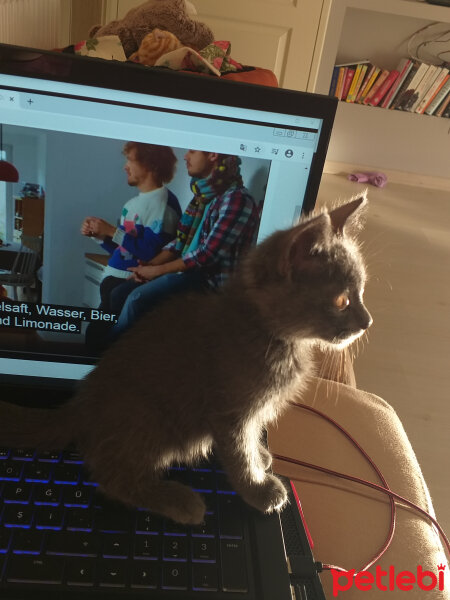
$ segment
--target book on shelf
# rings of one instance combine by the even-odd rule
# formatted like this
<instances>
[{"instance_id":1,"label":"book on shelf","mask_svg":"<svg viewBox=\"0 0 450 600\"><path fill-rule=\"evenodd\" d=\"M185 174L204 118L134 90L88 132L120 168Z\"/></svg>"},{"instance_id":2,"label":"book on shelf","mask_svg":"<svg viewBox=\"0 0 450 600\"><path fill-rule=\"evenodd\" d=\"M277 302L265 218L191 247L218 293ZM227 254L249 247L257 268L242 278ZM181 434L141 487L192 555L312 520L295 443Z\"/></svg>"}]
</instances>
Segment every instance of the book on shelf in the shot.
<instances>
[{"instance_id":1,"label":"book on shelf","mask_svg":"<svg viewBox=\"0 0 450 600\"><path fill-rule=\"evenodd\" d=\"M441 104L436 112L436 116L447 118L450 118L450 93L448 93L446 98Z\"/></svg>"},{"instance_id":2,"label":"book on shelf","mask_svg":"<svg viewBox=\"0 0 450 600\"><path fill-rule=\"evenodd\" d=\"M429 65L423 76L419 84L415 89L413 94L409 100L406 109L410 112L415 112L419 104L422 100L428 90L433 83L438 74L441 69L437 66L433 65Z\"/></svg>"},{"instance_id":3,"label":"book on shelf","mask_svg":"<svg viewBox=\"0 0 450 600\"><path fill-rule=\"evenodd\" d=\"M403 94L407 89L416 73L419 66L419 61L412 61L412 63L397 92L389 108L392 109L396 109L398 104L402 101Z\"/></svg>"},{"instance_id":4,"label":"book on shelf","mask_svg":"<svg viewBox=\"0 0 450 600\"><path fill-rule=\"evenodd\" d=\"M345 100L349 91L352 82L356 69L356 67L344 67L346 70L344 77L341 99L341 100Z\"/></svg>"},{"instance_id":5,"label":"book on shelf","mask_svg":"<svg viewBox=\"0 0 450 600\"><path fill-rule=\"evenodd\" d=\"M422 115L439 92L449 78L450 74L449 70L445 67L440 67L438 71L437 75L432 84L429 88L416 108L415 112Z\"/></svg>"},{"instance_id":6,"label":"book on shelf","mask_svg":"<svg viewBox=\"0 0 450 600\"><path fill-rule=\"evenodd\" d=\"M438 113L442 102L446 101L447 97L450 92L450 78L449 78L429 105L424 112L428 115L433 115L436 111L436 115Z\"/></svg>"},{"instance_id":7,"label":"book on shelf","mask_svg":"<svg viewBox=\"0 0 450 600\"><path fill-rule=\"evenodd\" d=\"M336 89L334 95L340 100L342 96L342 93L344 81L345 77L346 69L345 67L339 67L339 71L338 76Z\"/></svg>"},{"instance_id":8,"label":"book on shelf","mask_svg":"<svg viewBox=\"0 0 450 600\"><path fill-rule=\"evenodd\" d=\"M355 102L358 93L363 81L366 72L368 68L368 63L361 63L357 65L354 77L345 101L351 103Z\"/></svg>"},{"instance_id":9,"label":"book on shelf","mask_svg":"<svg viewBox=\"0 0 450 600\"><path fill-rule=\"evenodd\" d=\"M367 69L356 96L355 102L358 103L363 94L363 93L368 82L371 79L372 75L377 67L373 64L367 64Z\"/></svg>"},{"instance_id":10,"label":"book on shelf","mask_svg":"<svg viewBox=\"0 0 450 600\"><path fill-rule=\"evenodd\" d=\"M422 80L429 66L428 64L418 61L417 62L417 69L412 68L413 75L408 84L403 92L399 101L394 108L398 110L408 110L409 107L413 105L416 99L415 91L418 86Z\"/></svg>"},{"instance_id":11,"label":"book on shelf","mask_svg":"<svg viewBox=\"0 0 450 600\"><path fill-rule=\"evenodd\" d=\"M329 91L329 95L331 96L335 96L338 81L339 73L339 67L335 66L333 70L332 78Z\"/></svg>"},{"instance_id":12,"label":"book on shelf","mask_svg":"<svg viewBox=\"0 0 450 600\"><path fill-rule=\"evenodd\" d=\"M368 104L372 106L378 106L381 101L385 96L388 92L399 76L399 70L391 70L388 74L377 90L369 97Z\"/></svg>"},{"instance_id":13,"label":"book on shelf","mask_svg":"<svg viewBox=\"0 0 450 600\"><path fill-rule=\"evenodd\" d=\"M368 79L360 96L358 102L362 104L368 95L371 91L378 77L381 72L381 68L376 66L374 66L374 68L369 79Z\"/></svg>"},{"instance_id":14,"label":"book on shelf","mask_svg":"<svg viewBox=\"0 0 450 600\"><path fill-rule=\"evenodd\" d=\"M402 58L398 64L395 70L399 71L399 75L392 86L389 90L382 102L380 106L383 108L389 108L395 98L398 91L403 83L409 72L413 64L413 60L406 58Z\"/></svg>"},{"instance_id":15,"label":"book on shelf","mask_svg":"<svg viewBox=\"0 0 450 600\"><path fill-rule=\"evenodd\" d=\"M364 99L362 103L366 105L369 104L388 77L390 72L386 69L382 69L375 82L369 92Z\"/></svg>"},{"instance_id":16,"label":"book on shelf","mask_svg":"<svg viewBox=\"0 0 450 600\"><path fill-rule=\"evenodd\" d=\"M353 78L352 84L345 100L347 102L355 102L360 90L366 74L370 64L366 64L360 63L356 68L355 76Z\"/></svg>"}]
</instances>

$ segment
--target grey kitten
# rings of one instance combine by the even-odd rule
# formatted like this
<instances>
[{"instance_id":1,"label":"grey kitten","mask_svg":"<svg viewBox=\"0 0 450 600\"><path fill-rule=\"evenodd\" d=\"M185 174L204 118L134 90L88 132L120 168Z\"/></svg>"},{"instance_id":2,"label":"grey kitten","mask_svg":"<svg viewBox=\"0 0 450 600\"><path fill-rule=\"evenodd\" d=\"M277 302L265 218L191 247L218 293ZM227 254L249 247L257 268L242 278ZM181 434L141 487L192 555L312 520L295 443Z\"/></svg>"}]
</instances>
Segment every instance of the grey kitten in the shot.
<instances>
[{"instance_id":1,"label":"grey kitten","mask_svg":"<svg viewBox=\"0 0 450 600\"><path fill-rule=\"evenodd\" d=\"M279 479L269 472L271 456L262 443L263 429L284 410L289 399L303 387L312 369L311 349L318 344L342 348L365 332L372 320L362 300L366 276L364 264L357 244L348 231L357 219L366 201L362 196L335 209L307 219L289 230L276 232L255 248L242 261L239 269L219 293L182 295L172 299L148 314L107 351L71 401L58 410L33 410L1 405L0 444L54 448L74 442L82 454L94 479L106 495L123 503L148 509L182 523L199 523L204 519L205 503L200 495L181 483L164 479L164 473L170 466L180 463L192 464L206 456L214 449L232 485L248 504L264 512L282 509L287 500L287 493Z\"/></svg>"}]
</instances>

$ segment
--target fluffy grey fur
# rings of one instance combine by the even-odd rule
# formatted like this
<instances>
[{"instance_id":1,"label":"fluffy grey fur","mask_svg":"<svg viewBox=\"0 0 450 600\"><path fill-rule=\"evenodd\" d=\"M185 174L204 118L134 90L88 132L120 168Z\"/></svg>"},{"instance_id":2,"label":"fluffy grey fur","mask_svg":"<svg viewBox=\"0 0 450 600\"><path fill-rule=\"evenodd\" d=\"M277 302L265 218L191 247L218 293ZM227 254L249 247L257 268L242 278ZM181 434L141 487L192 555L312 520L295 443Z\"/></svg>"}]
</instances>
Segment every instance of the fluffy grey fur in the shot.
<instances>
[{"instance_id":1,"label":"fluffy grey fur","mask_svg":"<svg viewBox=\"0 0 450 600\"><path fill-rule=\"evenodd\" d=\"M247 503L263 512L278 510L287 502L286 490L278 478L269 472L271 456L261 443L263 428L282 412L290 398L301 389L311 371L311 350L317 343L342 347L361 335L371 325L371 318L362 300L366 274L359 248L348 232L366 202L363 196L333 210L305 220L292 229L277 232L251 251L243 261L239 270L219 293L185 295L174 298L147 315L106 352L96 368L85 380L76 396L63 408L51 411L22 409L3 404L0 413L0 445L55 447L74 442L82 453L89 469L105 494L126 504L146 508L183 523L200 523L204 517L205 505L201 496L182 484L164 479L164 471L176 462L193 463L215 450L231 483Z\"/></svg>"}]
</instances>

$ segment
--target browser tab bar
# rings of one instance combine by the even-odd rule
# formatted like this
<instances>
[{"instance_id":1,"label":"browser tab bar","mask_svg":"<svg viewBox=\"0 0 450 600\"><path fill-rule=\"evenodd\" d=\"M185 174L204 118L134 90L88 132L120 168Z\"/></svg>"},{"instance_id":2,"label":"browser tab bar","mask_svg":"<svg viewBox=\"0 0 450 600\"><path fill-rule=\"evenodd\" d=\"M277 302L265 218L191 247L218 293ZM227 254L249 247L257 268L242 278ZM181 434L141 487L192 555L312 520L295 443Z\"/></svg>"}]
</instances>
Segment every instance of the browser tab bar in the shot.
<instances>
[{"instance_id":1,"label":"browser tab bar","mask_svg":"<svg viewBox=\"0 0 450 600\"><path fill-rule=\"evenodd\" d=\"M21 94L14 92L8 90L0 89L0 107L7 108L21 108L20 105Z\"/></svg>"}]
</instances>

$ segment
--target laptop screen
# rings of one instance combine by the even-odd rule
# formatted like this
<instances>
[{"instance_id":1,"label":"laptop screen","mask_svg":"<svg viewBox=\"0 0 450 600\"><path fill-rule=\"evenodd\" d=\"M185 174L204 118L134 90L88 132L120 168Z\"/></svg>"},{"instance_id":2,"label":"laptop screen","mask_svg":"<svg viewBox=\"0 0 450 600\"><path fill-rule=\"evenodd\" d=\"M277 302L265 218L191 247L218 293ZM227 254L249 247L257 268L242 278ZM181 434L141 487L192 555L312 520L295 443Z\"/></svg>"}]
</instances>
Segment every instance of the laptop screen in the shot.
<instances>
[{"instance_id":1,"label":"laptop screen","mask_svg":"<svg viewBox=\"0 0 450 600\"><path fill-rule=\"evenodd\" d=\"M17 168L19 182L0 181L0 374L5 380L71 382L81 379L92 369L98 357L86 344L86 330L91 322L114 320L118 316L100 310L100 283L108 272L109 254L97 239L82 234L81 225L90 215L117 226L123 223L123 206L138 194L125 170L127 142L168 146L176 157L175 173L166 186L184 212L192 198L191 179L186 166L187 153L194 150L239 157L242 181L258 207L259 223L254 239L256 244L275 230L292 226L302 213L313 209L337 103L332 98L138 66L62 54L32 51L0 45L0 121L2 125L2 159Z\"/></svg>"}]
</instances>

